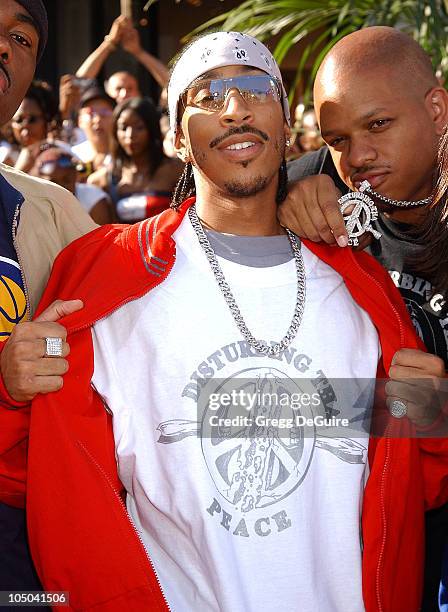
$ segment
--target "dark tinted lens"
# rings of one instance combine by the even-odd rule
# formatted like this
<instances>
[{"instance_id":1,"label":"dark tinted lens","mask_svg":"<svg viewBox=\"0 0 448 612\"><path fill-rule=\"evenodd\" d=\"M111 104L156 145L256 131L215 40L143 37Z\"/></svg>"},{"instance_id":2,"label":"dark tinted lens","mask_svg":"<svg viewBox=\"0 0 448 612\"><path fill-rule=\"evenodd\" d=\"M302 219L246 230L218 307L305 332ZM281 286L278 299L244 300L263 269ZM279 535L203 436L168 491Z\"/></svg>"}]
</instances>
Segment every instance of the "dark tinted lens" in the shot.
<instances>
[{"instance_id":1,"label":"dark tinted lens","mask_svg":"<svg viewBox=\"0 0 448 612\"><path fill-rule=\"evenodd\" d=\"M76 168L71 158L66 156L63 156L55 160L44 162L39 166L39 171L41 174L50 175L54 173L57 168L63 169Z\"/></svg>"},{"instance_id":2,"label":"dark tinted lens","mask_svg":"<svg viewBox=\"0 0 448 612\"><path fill-rule=\"evenodd\" d=\"M57 166L60 168L71 168L75 167L71 157L65 156L61 156L57 161Z\"/></svg>"}]
</instances>

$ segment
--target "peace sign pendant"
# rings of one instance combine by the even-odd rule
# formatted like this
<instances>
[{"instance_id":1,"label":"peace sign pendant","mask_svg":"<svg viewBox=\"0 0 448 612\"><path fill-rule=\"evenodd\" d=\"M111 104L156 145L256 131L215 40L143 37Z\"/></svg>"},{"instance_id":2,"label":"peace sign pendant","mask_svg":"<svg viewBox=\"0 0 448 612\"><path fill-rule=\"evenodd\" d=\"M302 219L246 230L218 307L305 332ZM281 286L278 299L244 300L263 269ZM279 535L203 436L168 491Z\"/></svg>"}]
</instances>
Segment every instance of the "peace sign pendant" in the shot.
<instances>
[{"instance_id":1,"label":"peace sign pendant","mask_svg":"<svg viewBox=\"0 0 448 612\"><path fill-rule=\"evenodd\" d=\"M341 197L338 201L345 223L349 239L348 244L356 247L359 243L359 237L369 231L376 239L380 238L382 234L373 228L371 223L377 220L378 216L378 210L372 199L366 193L360 192L351 192ZM348 207L353 207L352 212L344 215L344 213Z\"/></svg>"}]
</instances>

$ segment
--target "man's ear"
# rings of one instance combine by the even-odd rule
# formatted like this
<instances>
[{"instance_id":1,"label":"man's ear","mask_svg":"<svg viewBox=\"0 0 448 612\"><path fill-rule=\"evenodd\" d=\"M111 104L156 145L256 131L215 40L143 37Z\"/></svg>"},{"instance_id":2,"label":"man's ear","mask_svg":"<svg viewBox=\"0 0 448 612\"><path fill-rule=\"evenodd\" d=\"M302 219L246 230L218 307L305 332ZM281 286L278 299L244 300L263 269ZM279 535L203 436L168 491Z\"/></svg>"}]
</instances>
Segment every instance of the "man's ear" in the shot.
<instances>
[{"instance_id":1,"label":"man's ear","mask_svg":"<svg viewBox=\"0 0 448 612\"><path fill-rule=\"evenodd\" d=\"M425 103L431 118L435 126L437 135L441 136L448 122L448 92L442 87L434 87L426 94Z\"/></svg>"},{"instance_id":2,"label":"man's ear","mask_svg":"<svg viewBox=\"0 0 448 612\"><path fill-rule=\"evenodd\" d=\"M189 150L187 146L186 140L181 127L179 124L174 143L174 148L178 157L185 163L191 161Z\"/></svg>"}]
</instances>

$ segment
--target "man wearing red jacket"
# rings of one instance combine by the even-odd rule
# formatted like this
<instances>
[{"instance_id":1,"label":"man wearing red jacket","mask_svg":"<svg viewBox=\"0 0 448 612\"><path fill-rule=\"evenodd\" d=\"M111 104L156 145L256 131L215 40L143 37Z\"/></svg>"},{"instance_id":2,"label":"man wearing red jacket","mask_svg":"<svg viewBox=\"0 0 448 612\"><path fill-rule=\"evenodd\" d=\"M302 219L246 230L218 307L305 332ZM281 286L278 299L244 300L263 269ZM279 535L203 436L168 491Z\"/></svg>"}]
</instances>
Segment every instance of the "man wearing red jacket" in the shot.
<instances>
[{"instance_id":1,"label":"man wearing red jacket","mask_svg":"<svg viewBox=\"0 0 448 612\"><path fill-rule=\"evenodd\" d=\"M178 152L187 165L169 211L132 227L103 227L76 241L58 258L40 310L57 299L81 298L85 308L62 319L70 346L69 369L60 392L36 396L31 410L27 502L31 546L40 577L48 590L68 590L72 609L123 610L276 610L417 610L422 583L423 511L446 500L447 442L413 437L414 428L430 421L426 411L399 401L402 385L394 380L411 376L405 360L421 349L404 305L385 271L368 255L301 243L277 222L277 205L285 196L285 147L289 132L289 110L278 67L266 47L248 35L221 32L205 36L186 49L172 73L169 90L170 114ZM370 421L373 400L364 382L388 374L393 378L387 389L392 417L380 398L372 416L387 435L368 440L341 421L336 433L321 423L343 415L347 398L365 421ZM17 461L9 463L11 482L20 479L20 439L26 439L29 413L18 410L1 417L5 435L17 440ZM438 378L443 366L430 355L412 377ZM48 343L60 354L67 348L55 338L37 338L32 347L42 356Z\"/></svg>"}]
</instances>

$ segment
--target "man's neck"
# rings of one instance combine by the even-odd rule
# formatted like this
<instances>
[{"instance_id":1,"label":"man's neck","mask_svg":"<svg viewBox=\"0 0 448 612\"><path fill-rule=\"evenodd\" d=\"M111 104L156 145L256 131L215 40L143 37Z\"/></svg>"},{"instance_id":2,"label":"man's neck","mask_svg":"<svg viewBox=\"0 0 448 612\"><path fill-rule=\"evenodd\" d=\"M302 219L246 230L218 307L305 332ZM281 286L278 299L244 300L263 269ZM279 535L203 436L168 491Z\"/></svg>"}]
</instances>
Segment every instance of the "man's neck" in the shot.
<instances>
[{"instance_id":1,"label":"man's neck","mask_svg":"<svg viewBox=\"0 0 448 612\"><path fill-rule=\"evenodd\" d=\"M385 216L396 222L402 223L410 225L417 225L423 221L426 217L428 212L428 206L421 206L423 207L404 209L397 209L390 212L385 213Z\"/></svg>"},{"instance_id":2,"label":"man's neck","mask_svg":"<svg viewBox=\"0 0 448 612\"><path fill-rule=\"evenodd\" d=\"M427 204L423 206L404 208L395 208L386 212L385 215L393 221L410 225L417 225L423 221L427 216L429 207ZM418 201L426 198L431 195L433 188L433 177L431 176L412 194L402 199L413 201ZM379 208L381 211L381 202L378 200Z\"/></svg>"},{"instance_id":3,"label":"man's neck","mask_svg":"<svg viewBox=\"0 0 448 612\"><path fill-rule=\"evenodd\" d=\"M280 224L277 218L277 204L275 200L275 196L269 188L262 192L250 197L238 198L199 188L196 197L196 206L197 214L204 226L217 232L246 236L270 236L284 234L285 230Z\"/></svg>"}]
</instances>

